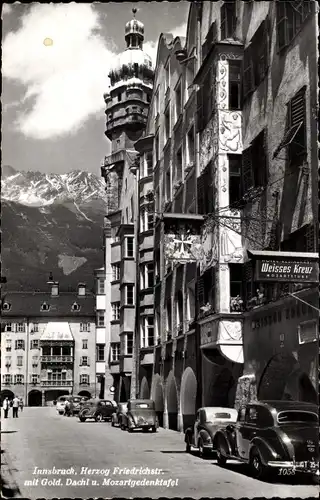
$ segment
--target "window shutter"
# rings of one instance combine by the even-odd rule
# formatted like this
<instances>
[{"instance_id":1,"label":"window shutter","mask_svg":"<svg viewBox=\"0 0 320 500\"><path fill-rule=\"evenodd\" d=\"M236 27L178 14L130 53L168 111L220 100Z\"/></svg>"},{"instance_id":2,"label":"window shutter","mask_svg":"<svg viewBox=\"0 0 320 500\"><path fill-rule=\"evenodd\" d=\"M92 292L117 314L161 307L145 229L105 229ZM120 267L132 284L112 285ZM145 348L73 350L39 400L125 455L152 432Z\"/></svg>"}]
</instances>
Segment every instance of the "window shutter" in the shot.
<instances>
[{"instance_id":1,"label":"window shutter","mask_svg":"<svg viewBox=\"0 0 320 500\"><path fill-rule=\"evenodd\" d=\"M226 6L225 2L222 6L220 11L221 15L221 27L220 25L221 31L221 40L223 40L227 38L227 13Z\"/></svg>"},{"instance_id":2,"label":"window shutter","mask_svg":"<svg viewBox=\"0 0 320 500\"><path fill-rule=\"evenodd\" d=\"M278 1L276 2L277 16L277 37L278 49L280 52L283 48L287 46L288 42L288 21L286 13L286 2L282 1Z\"/></svg>"},{"instance_id":3,"label":"window shutter","mask_svg":"<svg viewBox=\"0 0 320 500\"><path fill-rule=\"evenodd\" d=\"M290 126L298 125L301 121L305 121L305 87L303 87L293 98L290 103Z\"/></svg>"},{"instance_id":4,"label":"window shutter","mask_svg":"<svg viewBox=\"0 0 320 500\"><path fill-rule=\"evenodd\" d=\"M197 100L196 98L197 106L197 132L201 132L203 129L204 118L203 113L203 89L202 84L197 92Z\"/></svg>"},{"instance_id":5,"label":"window shutter","mask_svg":"<svg viewBox=\"0 0 320 500\"><path fill-rule=\"evenodd\" d=\"M205 195L205 186L204 177L202 174L197 180L197 200L198 212L199 214L203 214L204 213Z\"/></svg>"},{"instance_id":6,"label":"window shutter","mask_svg":"<svg viewBox=\"0 0 320 500\"><path fill-rule=\"evenodd\" d=\"M91 358L87 357L87 366L90 366L90 359Z\"/></svg>"},{"instance_id":7,"label":"window shutter","mask_svg":"<svg viewBox=\"0 0 320 500\"><path fill-rule=\"evenodd\" d=\"M253 181L252 160L252 148L250 147L246 149L245 149L242 154L242 195L244 195L253 185Z\"/></svg>"},{"instance_id":8,"label":"window shutter","mask_svg":"<svg viewBox=\"0 0 320 500\"><path fill-rule=\"evenodd\" d=\"M254 90L254 76L252 60L251 47L249 47L244 51L243 64L243 97L245 98L248 94Z\"/></svg>"},{"instance_id":9,"label":"window shutter","mask_svg":"<svg viewBox=\"0 0 320 500\"><path fill-rule=\"evenodd\" d=\"M197 287L197 295L199 307L200 306L204 305L205 300L204 281L203 275L198 278Z\"/></svg>"},{"instance_id":10,"label":"window shutter","mask_svg":"<svg viewBox=\"0 0 320 500\"><path fill-rule=\"evenodd\" d=\"M315 250L315 229L313 224L309 224L306 229L306 251L309 252L314 252Z\"/></svg>"},{"instance_id":11,"label":"window shutter","mask_svg":"<svg viewBox=\"0 0 320 500\"><path fill-rule=\"evenodd\" d=\"M243 264L243 279L244 285L243 283L244 296L246 304L248 305L248 303L253 297L253 265L252 261L249 261Z\"/></svg>"}]
</instances>

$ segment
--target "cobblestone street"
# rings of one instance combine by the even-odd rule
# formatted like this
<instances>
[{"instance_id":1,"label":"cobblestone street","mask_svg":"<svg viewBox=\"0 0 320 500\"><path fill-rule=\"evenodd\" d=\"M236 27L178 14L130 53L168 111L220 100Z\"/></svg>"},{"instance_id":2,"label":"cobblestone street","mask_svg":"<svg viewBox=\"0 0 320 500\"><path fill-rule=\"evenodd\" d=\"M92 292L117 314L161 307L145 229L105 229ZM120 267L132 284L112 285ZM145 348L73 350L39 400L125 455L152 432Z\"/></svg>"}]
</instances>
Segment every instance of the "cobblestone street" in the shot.
<instances>
[{"instance_id":1,"label":"cobblestone street","mask_svg":"<svg viewBox=\"0 0 320 500\"><path fill-rule=\"evenodd\" d=\"M204 460L197 457L196 453L190 455L186 454L182 434L160 428L157 434L128 433L112 427L109 423L86 422L81 424L77 417L69 418L58 415L54 407L25 408L18 419L3 420L3 427L1 433L3 453L2 463L6 460L7 465L3 469L4 479L20 489L20 496L28 498L79 497L83 498L94 497L123 497L127 498L144 497L215 497L252 498L258 496L269 498L274 497L298 497L302 498L318 496L318 487L306 478L292 478L278 477L268 483L255 480L251 478L245 466L231 462L225 469L218 467L214 457ZM130 479L138 481L158 480L158 485L143 485L117 484L117 481L125 481ZM43 469L70 469L67 474L47 474ZM118 469L135 468L139 469L128 474ZM159 469L152 475L147 469ZM37 467L40 473L35 473Z\"/></svg>"}]
</instances>

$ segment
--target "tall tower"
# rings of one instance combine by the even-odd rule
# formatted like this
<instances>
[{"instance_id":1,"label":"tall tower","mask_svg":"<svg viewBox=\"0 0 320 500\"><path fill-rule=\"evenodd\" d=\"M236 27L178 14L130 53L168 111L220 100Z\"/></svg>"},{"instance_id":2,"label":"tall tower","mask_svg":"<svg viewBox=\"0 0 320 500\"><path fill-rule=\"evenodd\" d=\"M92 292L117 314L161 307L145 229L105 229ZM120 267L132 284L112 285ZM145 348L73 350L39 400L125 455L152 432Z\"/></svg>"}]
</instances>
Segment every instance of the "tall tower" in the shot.
<instances>
[{"instance_id":1,"label":"tall tower","mask_svg":"<svg viewBox=\"0 0 320 500\"><path fill-rule=\"evenodd\" d=\"M138 213L139 209L136 170L137 172L137 152L134 148L134 144L142 135L146 127L149 107L152 93L154 73L150 56L143 51L144 25L134 17L137 9L133 9L134 18L125 25L126 48L117 58L109 74L110 86L104 97L106 105L106 127L105 134L111 142L111 154L105 157L101 171L106 183L107 206L104 231L105 251L105 382L105 397L109 398L113 395L116 401L126 401L134 390L136 379L135 363L133 363L135 322L135 292L137 288L136 250Z\"/></svg>"},{"instance_id":2,"label":"tall tower","mask_svg":"<svg viewBox=\"0 0 320 500\"><path fill-rule=\"evenodd\" d=\"M110 82L110 87L108 92L104 94L104 98L106 105L106 127L105 134L112 142L112 152L122 149L132 149L134 142L140 138L146 125L149 105L151 98L154 73L150 56L143 51L144 29L143 23L135 19L136 9L132 9L134 18L125 25L125 34L126 48L118 57L109 74Z\"/></svg>"}]
</instances>

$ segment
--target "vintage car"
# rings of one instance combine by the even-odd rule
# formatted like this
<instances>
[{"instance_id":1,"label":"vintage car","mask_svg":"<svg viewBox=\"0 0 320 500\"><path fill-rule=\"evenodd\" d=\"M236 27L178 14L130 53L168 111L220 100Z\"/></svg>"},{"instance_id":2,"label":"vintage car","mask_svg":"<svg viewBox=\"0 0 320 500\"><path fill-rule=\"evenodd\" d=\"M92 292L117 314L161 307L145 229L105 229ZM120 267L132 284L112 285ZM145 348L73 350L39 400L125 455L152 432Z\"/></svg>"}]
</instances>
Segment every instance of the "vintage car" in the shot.
<instances>
[{"instance_id":1,"label":"vintage car","mask_svg":"<svg viewBox=\"0 0 320 500\"><path fill-rule=\"evenodd\" d=\"M64 415L68 416L72 416L80 413L82 398L81 396L71 396L67 398L64 408Z\"/></svg>"},{"instance_id":2,"label":"vintage car","mask_svg":"<svg viewBox=\"0 0 320 500\"><path fill-rule=\"evenodd\" d=\"M68 400L70 396L68 395L63 395L58 398L56 402L56 409L59 414L62 415L64 414L66 401Z\"/></svg>"},{"instance_id":3,"label":"vintage car","mask_svg":"<svg viewBox=\"0 0 320 500\"><path fill-rule=\"evenodd\" d=\"M229 458L249 464L253 475L257 478L264 478L273 470L287 469L286 475L298 472L312 474L316 477L319 473L319 429L318 408L315 404L297 401L259 401L245 406L239 410L237 422L217 432L217 460L219 465L224 466Z\"/></svg>"},{"instance_id":4,"label":"vintage car","mask_svg":"<svg viewBox=\"0 0 320 500\"><path fill-rule=\"evenodd\" d=\"M112 416L111 421L111 425L114 426L118 425L120 428L122 424L122 419L124 419L126 418L127 408L128 404L123 402L119 402L118 405L116 413L113 413Z\"/></svg>"},{"instance_id":5,"label":"vintage car","mask_svg":"<svg viewBox=\"0 0 320 500\"><path fill-rule=\"evenodd\" d=\"M203 407L198 410L196 416L196 420L193 426L186 429L185 434L186 452L190 453L193 447L198 449L200 457L203 457L215 450L216 442L216 432L231 423L236 423L238 411L232 408L216 407Z\"/></svg>"},{"instance_id":6,"label":"vintage car","mask_svg":"<svg viewBox=\"0 0 320 500\"><path fill-rule=\"evenodd\" d=\"M93 419L97 422L106 421L110 421L113 413L117 412L117 404L113 401L101 399L90 399L83 404L79 413L79 420L84 423L88 419Z\"/></svg>"},{"instance_id":7,"label":"vintage car","mask_svg":"<svg viewBox=\"0 0 320 500\"><path fill-rule=\"evenodd\" d=\"M138 399L134 400L130 399L127 404L127 413L122 417L121 424L121 429L131 432L135 429L141 429L146 433L150 428L153 432L157 432L158 423L155 409L155 405L154 401L145 399Z\"/></svg>"}]
</instances>

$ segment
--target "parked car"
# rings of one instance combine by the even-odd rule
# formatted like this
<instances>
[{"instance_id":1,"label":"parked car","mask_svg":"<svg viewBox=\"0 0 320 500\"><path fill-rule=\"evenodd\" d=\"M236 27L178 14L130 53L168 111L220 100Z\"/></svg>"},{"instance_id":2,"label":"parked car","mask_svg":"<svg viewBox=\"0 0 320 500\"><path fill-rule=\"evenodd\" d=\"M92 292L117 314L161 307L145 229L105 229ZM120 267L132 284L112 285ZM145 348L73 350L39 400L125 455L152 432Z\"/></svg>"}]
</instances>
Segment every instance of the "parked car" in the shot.
<instances>
[{"instance_id":1,"label":"parked car","mask_svg":"<svg viewBox=\"0 0 320 500\"><path fill-rule=\"evenodd\" d=\"M193 426L186 429L185 434L186 452L191 452L192 447L198 448L200 457L203 457L215 450L216 444L216 434L219 429L221 429L231 423L236 423L238 411L230 408L218 407L203 407L198 410L196 416L196 420Z\"/></svg>"},{"instance_id":2,"label":"parked car","mask_svg":"<svg viewBox=\"0 0 320 500\"><path fill-rule=\"evenodd\" d=\"M158 423L155 408L155 404L153 400L141 399L135 400L129 400L127 406L127 413L122 417L121 422L121 429L131 432L135 429L141 429L145 432L151 429L153 432L157 432Z\"/></svg>"},{"instance_id":3,"label":"parked car","mask_svg":"<svg viewBox=\"0 0 320 500\"><path fill-rule=\"evenodd\" d=\"M56 409L59 414L62 415L64 414L65 405L67 400L68 400L70 396L69 395L65 395L59 397L56 402Z\"/></svg>"},{"instance_id":4,"label":"parked car","mask_svg":"<svg viewBox=\"0 0 320 500\"><path fill-rule=\"evenodd\" d=\"M127 403L120 402L118 405L116 413L113 413L112 416L111 421L111 425L114 426L119 425L117 426L121 427L122 419L125 419L128 405Z\"/></svg>"},{"instance_id":5,"label":"parked car","mask_svg":"<svg viewBox=\"0 0 320 500\"><path fill-rule=\"evenodd\" d=\"M217 432L217 460L219 465L224 466L228 459L234 459L249 464L253 475L257 478L264 478L273 470L287 469L287 474L298 472L318 475L319 465L319 429L318 408L315 404L296 401L262 401L251 403L239 410L237 422Z\"/></svg>"},{"instance_id":6,"label":"parked car","mask_svg":"<svg viewBox=\"0 0 320 500\"><path fill-rule=\"evenodd\" d=\"M101 399L90 399L84 403L79 413L79 420L84 423L88 419L93 419L97 422L104 421L110 421L113 413L117 412L117 406L113 401Z\"/></svg>"}]
</instances>

